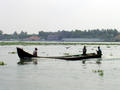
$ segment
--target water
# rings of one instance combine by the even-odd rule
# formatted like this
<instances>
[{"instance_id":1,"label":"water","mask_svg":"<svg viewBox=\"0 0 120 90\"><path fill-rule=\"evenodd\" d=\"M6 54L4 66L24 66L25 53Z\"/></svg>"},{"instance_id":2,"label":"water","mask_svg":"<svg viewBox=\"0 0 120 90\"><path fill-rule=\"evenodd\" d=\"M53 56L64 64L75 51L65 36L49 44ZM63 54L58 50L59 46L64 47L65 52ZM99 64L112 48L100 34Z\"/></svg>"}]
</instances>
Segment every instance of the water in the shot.
<instances>
[{"instance_id":1,"label":"water","mask_svg":"<svg viewBox=\"0 0 120 90\"><path fill-rule=\"evenodd\" d=\"M0 57L1 55L0 61L4 61L7 65L3 66L0 66L0 90L119 90L120 86L120 56L119 49L120 51L120 46L116 45L101 45L101 48L103 52L103 55L101 60L101 64L97 63L96 62L100 59L91 59L87 60L84 64L82 61L69 61L53 59L42 59L38 58L38 64L36 65L32 63L32 62L25 65L18 65L17 63L19 60L17 54L12 54L9 52L16 52L16 47L20 47L27 51L31 53L34 49L36 47L38 48L38 55L43 56L61 56L67 53L68 54L76 54L81 53L83 46L81 45L50 45L44 46L0 46ZM97 45L88 45L87 47L88 53L91 52L96 52L97 48ZM103 75L100 75L100 72L96 72L94 71L102 70Z\"/></svg>"}]
</instances>

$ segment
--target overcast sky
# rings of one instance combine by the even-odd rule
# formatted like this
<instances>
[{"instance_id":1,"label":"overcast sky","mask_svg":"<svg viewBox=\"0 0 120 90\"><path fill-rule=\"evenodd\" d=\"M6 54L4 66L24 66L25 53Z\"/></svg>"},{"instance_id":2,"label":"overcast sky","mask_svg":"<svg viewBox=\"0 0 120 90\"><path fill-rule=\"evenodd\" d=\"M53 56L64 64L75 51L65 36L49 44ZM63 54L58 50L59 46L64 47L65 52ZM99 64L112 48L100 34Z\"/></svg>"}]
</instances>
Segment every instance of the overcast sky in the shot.
<instances>
[{"instance_id":1,"label":"overcast sky","mask_svg":"<svg viewBox=\"0 0 120 90\"><path fill-rule=\"evenodd\" d=\"M73 30L77 29L82 30L95 29L99 28L100 29L104 28L105 29L110 28L114 29L115 28L119 30L120 30L120 0L0 0L0 30L1 30L5 33L12 33L15 31L20 32L21 30L25 31L29 33L38 33L38 31L49 31L68 30Z\"/></svg>"}]
</instances>

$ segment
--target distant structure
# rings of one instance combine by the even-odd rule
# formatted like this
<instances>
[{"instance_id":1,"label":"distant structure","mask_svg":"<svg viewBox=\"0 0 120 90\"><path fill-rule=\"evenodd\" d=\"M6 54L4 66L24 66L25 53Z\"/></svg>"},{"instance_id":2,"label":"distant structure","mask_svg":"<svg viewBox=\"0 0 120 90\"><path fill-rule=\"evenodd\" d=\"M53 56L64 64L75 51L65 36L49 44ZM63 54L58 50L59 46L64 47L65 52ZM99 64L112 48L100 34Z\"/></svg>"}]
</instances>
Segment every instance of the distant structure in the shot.
<instances>
[{"instance_id":1,"label":"distant structure","mask_svg":"<svg viewBox=\"0 0 120 90\"><path fill-rule=\"evenodd\" d=\"M39 41L40 39L40 37L34 36L26 38L23 40L28 41Z\"/></svg>"},{"instance_id":2,"label":"distant structure","mask_svg":"<svg viewBox=\"0 0 120 90\"><path fill-rule=\"evenodd\" d=\"M103 39L95 38L63 38L62 41L71 42L103 42L104 40Z\"/></svg>"},{"instance_id":3,"label":"distant structure","mask_svg":"<svg viewBox=\"0 0 120 90\"><path fill-rule=\"evenodd\" d=\"M120 34L115 37L115 41L120 41Z\"/></svg>"},{"instance_id":4,"label":"distant structure","mask_svg":"<svg viewBox=\"0 0 120 90\"><path fill-rule=\"evenodd\" d=\"M59 36L57 35L48 35L47 40L50 41L58 41L59 40Z\"/></svg>"}]
</instances>

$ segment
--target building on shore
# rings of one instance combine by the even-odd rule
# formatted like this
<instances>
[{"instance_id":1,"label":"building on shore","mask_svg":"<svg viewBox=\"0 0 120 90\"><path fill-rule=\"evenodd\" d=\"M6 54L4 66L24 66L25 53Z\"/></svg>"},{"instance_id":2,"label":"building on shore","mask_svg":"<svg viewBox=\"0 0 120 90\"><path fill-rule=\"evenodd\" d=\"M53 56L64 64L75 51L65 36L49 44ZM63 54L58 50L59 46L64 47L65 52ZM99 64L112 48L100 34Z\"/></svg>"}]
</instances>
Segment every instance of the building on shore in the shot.
<instances>
[{"instance_id":1,"label":"building on shore","mask_svg":"<svg viewBox=\"0 0 120 90\"><path fill-rule=\"evenodd\" d=\"M39 41L40 39L40 37L34 36L26 38L25 37L24 41Z\"/></svg>"},{"instance_id":2,"label":"building on shore","mask_svg":"<svg viewBox=\"0 0 120 90\"><path fill-rule=\"evenodd\" d=\"M62 41L71 42L103 42L104 40L103 39L95 38L63 38Z\"/></svg>"}]
</instances>

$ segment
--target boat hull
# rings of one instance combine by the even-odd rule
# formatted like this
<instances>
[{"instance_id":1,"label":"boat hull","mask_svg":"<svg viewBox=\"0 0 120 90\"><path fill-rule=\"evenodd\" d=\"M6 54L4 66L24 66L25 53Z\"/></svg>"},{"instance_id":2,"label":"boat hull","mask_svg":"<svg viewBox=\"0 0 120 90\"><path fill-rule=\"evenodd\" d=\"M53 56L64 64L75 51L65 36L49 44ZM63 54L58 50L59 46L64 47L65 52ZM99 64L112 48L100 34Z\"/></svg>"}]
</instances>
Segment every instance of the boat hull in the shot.
<instances>
[{"instance_id":1,"label":"boat hull","mask_svg":"<svg viewBox=\"0 0 120 90\"><path fill-rule=\"evenodd\" d=\"M24 59L29 58L36 57L38 56L35 56L27 52L22 49L17 47L17 53L20 59Z\"/></svg>"},{"instance_id":2,"label":"boat hull","mask_svg":"<svg viewBox=\"0 0 120 90\"><path fill-rule=\"evenodd\" d=\"M94 58L101 58L101 55L98 55L94 53L88 53L90 54L83 55L79 54L81 55L73 55L67 56L55 57L47 57L50 58L58 59L69 60L74 60L72 61L79 60L87 59Z\"/></svg>"}]
</instances>

